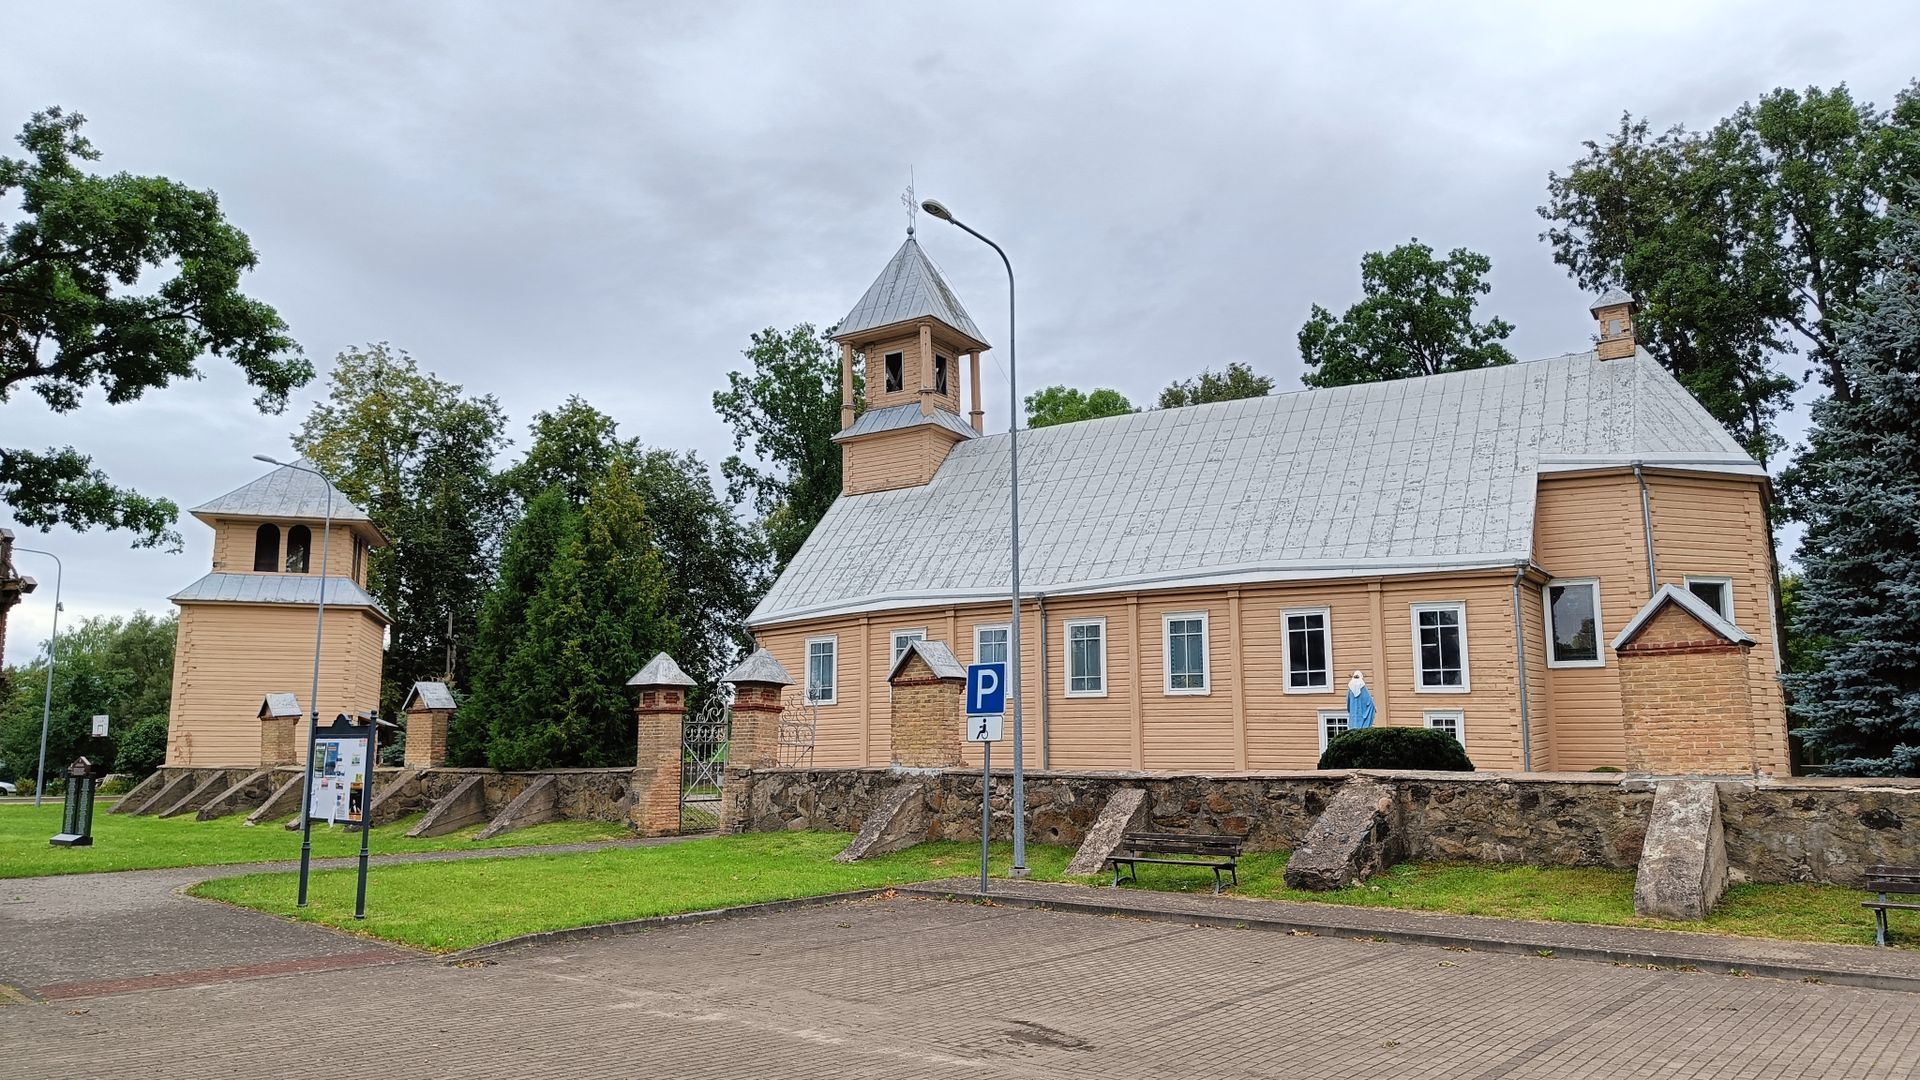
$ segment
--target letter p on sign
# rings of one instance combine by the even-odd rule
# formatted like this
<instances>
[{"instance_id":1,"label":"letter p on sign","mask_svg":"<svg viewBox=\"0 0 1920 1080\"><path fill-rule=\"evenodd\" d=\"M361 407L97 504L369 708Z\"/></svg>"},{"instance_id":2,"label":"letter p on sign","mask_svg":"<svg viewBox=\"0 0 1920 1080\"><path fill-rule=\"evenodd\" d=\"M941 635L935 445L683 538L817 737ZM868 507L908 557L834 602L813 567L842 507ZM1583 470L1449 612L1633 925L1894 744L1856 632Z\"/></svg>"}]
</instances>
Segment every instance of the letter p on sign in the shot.
<instances>
[{"instance_id":1,"label":"letter p on sign","mask_svg":"<svg viewBox=\"0 0 1920 1080\"><path fill-rule=\"evenodd\" d=\"M967 670L967 713L972 716L1005 714L1006 665L1002 663L970 664Z\"/></svg>"}]
</instances>

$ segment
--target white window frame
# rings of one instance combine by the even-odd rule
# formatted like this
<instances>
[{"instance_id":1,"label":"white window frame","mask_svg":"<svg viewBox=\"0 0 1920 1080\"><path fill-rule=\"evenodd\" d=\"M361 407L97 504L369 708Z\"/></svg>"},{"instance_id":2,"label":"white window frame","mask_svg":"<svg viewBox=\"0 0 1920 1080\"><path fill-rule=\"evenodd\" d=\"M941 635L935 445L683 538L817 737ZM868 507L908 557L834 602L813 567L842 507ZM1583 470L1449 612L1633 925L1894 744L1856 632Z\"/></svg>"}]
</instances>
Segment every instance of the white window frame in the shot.
<instances>
[{"instance_id":1,"label":"white window frame","mask_svg":"<svg viewBox=\"0 0 1920 1080\"><path fill-rule=\"evenodd\" d=\"M1163 655L1163 693L1169 696L1209 696L1211 692L1210 654L1210 621L1207 611L1199 611L1164 614L1162 618L1163 626L1162 641ZM1177 688L1173 684L1173 672L1171 666L1171 624L1176 621L1196 621L1200 623L1201 660L1199 674L1202 686Z\"/></svg>"},{"instance_id":2,"label":"white window frame","mask_svg":"<svg viewBox=\"0 0 1920 1080\"><path fill-rule=\"evenodd\" d=\"M806 652L804 672L804 698L807 704L828 706L837 704L838 673L837 669L838 657L838 648L837 635L824 635L808 638L806 644ZM825 697L814 697L815 685L813 679L813 649L816 644L826 644L832 647L832 694Z\"/></svg>"},{"instance_id":3,"label":"white window frame","mask_svg":"<svg viewBox=\"0 0 1920 1080\"><path fill-rule=\"evenodd\" d=\"M1734 599L1734 579L1728 575L1692 574L1683 576L1683 587L1690 592L1694 583L1710 583L1722 585L1726 606L1724 610L1717 610L1718 614L1730 624L1739 625L1733 615Z\"/></svg>"},{"instance_id":4,"label":"white window frame","mask_svg":"<svg viewBox=\"0 0 1920 1080\"><path fill-rule=\"evenodd\" d=\"M1423 725L1429 729L1443 730L1436 725L1435 720L1442 717L1451 718L1453 725L1453 733L1461 746L1465 748L1464 727L1464 709L1434 709L1423 711Z\"/></svg>"},{"instance_id":5,"label":"white window frame","mask_svg":"<svg viewBox=\"0 0 1920 1080\"><path fill-rule=\"evenodd\" d=\"M983 663L981 646L982 642L982 633L986 631L998 631L1007 635L1007 649L1010 658L1012 652L1011 647L1011 635L1010 624L998 623L994 624L976 624L973 629L973 663Z\"/></svg>"},{"instance_id":6,"label":"white window frame","mask_svg":"<svg viewBox=\"0 0 1920 1080\"><path fill-rule=\"evenodd\" d=\"M1062 665L1064 694L1070 698L1103 698L1107 696L1110 677L1108 658L1108 641L1107 620L1103 616L1062 621L1063 643L1063 661ZM1101 668L1099 690L1073 690L1073 646L1072 632L1073 628L1088 625L1098 626L1100 630L1099 640L1100 644L1099 654Z\"/></svg>"},{"instance_id":7,"label":"white window frame","mask_svg":"<svg viewBox=\"0 0 1920 1080\"><path fill-rule=\"evenodd\" d=\"M1317 711L1316 716L1320 752L1324 754L1330 741L1328 730L1328 721L1337 718L1345 722L1349 719L1347 710L1343 708L1337 709L1322 709ZM1342 733L1352 729L1343 726Z\"/></svg>"},{"instance_id":8,"label":"white window frame","mask_svg":"<svg viewBox=\"0 0 1920 1080\"><path fill-rule=\"evenodd\" d=\"M1281 614L1283 689L1286 694L1330 694L1336 692L1332 673L1336 669L1332 648L1330 607L1285 608ZM1326 686L1294 687L1292 679L1293 671L1291 665L1291 630L1288 624L1291 617L1299 615L1316 615L1322 616L1322 626L1320 632L1324 640L1324 650L1326 658Z\"/></svg>"},{"instance_id":9,"label":"white window frame","mask_svg":"<svg viewBox=\"0 0 1920 1080\"><path fill-rule=\"evenodd\" d=\"M890 674L893 666L898 663L905 650L901 643L903 637L913 640L925 641L927 637L927 631L925 627L914 629L899 629L890 631L890 654L888 670Z\"/></svg>"},{"instance_id":10,"label":"white window frame","mask_svg":"<svg viewBox=\"0 0 1920 1080\"><path fill-rule=\"evenodd\" d=\"M1548 668L1556 669L1602 668L1606 666L1607 639L1603 629L1603 611L1600 584L1598 577L1554 578L1541 587L1544 639ZM1595 646L1596 658L1592 660L1555 660L1555 642L1551 590L1556 587L1589 586L1592 591L1595 619Z\"/></svg>"},{"instance_id":11,"label":"white window frame","mask_svg":"<svg viewBox=\"0 0 1920 1080\"><path fill-rule=\"evenodd\" d=\"M1465 694L1471 691L1467 623L1467 605L1465 601L1442 601L1410 604L1413 679L1415 692L1433 694ZM1459 615L1461 685L1455 686L1425 686L1421 665L1420 616L1423 612L1454 610Z\"/></svg>"}]
</instances>

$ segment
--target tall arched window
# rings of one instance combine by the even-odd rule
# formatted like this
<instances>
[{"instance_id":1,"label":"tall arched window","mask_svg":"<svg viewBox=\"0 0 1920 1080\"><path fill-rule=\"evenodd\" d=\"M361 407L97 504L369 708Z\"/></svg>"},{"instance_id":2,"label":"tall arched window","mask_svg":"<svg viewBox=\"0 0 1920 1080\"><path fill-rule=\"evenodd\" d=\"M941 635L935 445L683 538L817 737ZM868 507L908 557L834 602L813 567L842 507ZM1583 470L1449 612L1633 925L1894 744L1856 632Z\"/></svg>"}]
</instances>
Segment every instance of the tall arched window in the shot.
<instances>
[{"instance_id":1,"label":"tall arched window","mask_svg":"<svg viewBox=\"0 0 1920 1080\"><path fill-rule=\"evenodd\" d=\"M288 528L287 537L286 568L287 573L308 573L309 555L311 541L309 528L304 525L295 525Z\"/></svg>"},{"instance_id":2,"label":"tall arched window","mask_svg":"<svg viewBox=\"0 0 1920 1080\"><path fill-rule=\"evenodd\" d=\"M280 543L280 531L277 525L270 523L264 523L259 526L256 532L256 544L253 567L254 571L271 573L277 569Z\"/></svg>"}]
</instances>

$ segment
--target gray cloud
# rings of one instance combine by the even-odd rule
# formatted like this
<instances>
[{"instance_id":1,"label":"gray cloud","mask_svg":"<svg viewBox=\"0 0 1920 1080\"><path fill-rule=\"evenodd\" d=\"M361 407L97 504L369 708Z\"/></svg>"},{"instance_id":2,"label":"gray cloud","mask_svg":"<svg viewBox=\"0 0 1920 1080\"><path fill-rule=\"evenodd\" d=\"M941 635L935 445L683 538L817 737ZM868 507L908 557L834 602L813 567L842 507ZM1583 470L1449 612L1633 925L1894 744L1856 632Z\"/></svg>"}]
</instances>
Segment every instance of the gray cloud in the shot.
<instances>
[{"instance_id":1,"label":"gray cloud","mask_svg":"<svg viewBox=\"0 0 1920 1080\"><path fill-rule=\"evenodd\" d=\"M709 402L753 329L840 317L899 243L905 173L1007 246L1021 275L1021 384L1112 385L1143 402L1171 379L1241 359L1296 386L1295 332L1314 301L1337 309L1356 298L1358 255L1408 239L1485 251L1495 262L1490 309L1516 323L1515 351L1530 358L1584 347L1587 304L1537 239L1545 178L1629 110L1663 123L1705 124L1773 86L1846 83L1882 102L1913 77L1914 9L1898 3L1525 5L1347 5L1333 12L1292 5L975 4L939 10L899 5L47 4L11 13L0 81L0 127L54 102L85 112L107 168L162 174L215 190L262 255L247 289L280 308L316 362L364 341L389 340L473 391L498 394L520 431L532 412L579 392L649 443L696 449L713 464L731 449ZM252 478L252 452L277 452L324 384L317 381L283 417L260 417L234 373L209 364L205 377L128 406L53 417L24 397L0 410L8 442L80 445L121 481L193 505ZM188 519L183 555L131 551L114 535L22 537L68 558L68 617L167 606L165 597L206 569L208 531ZM922 219L923 239L992 339L1005 343L1004 285L992 254L948 227ZM49 602L20 607L6 659L26 660L46 630ZM989 423L1005 424L1003 369L989 369Z\"/></svg>"}]
</instances>

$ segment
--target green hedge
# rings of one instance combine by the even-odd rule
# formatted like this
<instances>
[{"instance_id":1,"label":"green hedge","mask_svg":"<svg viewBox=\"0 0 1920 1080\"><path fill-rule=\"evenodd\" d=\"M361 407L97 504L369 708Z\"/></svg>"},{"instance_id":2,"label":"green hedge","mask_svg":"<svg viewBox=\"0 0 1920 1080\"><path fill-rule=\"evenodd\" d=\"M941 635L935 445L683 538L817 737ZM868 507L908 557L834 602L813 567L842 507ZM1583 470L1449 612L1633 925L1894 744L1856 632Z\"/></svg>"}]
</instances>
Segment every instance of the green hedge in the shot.
<instances>
[{"instance_id":1,"label":"green hedge","mask_svg":"<svg viewBox=\"0 0 1920 1080\"><path fill-rule=\"evenodd\" d=\"M1319 769L1402 769L1432 771L1471 771L1475 768L1460 743L1449 733L1435 729L1391 726L1357 729L1337 736L1330 741L1318 764Z\"/></svg>"}]
</instances>

